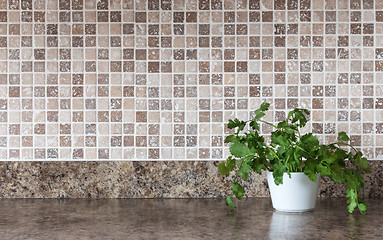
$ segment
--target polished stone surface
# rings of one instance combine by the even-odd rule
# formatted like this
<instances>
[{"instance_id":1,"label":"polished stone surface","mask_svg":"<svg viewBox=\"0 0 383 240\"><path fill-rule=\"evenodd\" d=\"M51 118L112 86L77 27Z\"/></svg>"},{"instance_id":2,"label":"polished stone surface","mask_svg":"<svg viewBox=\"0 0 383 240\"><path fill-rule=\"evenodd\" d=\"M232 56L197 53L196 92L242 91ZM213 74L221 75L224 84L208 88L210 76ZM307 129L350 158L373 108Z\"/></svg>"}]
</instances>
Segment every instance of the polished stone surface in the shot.
<instances>
[{"instance_id":1,"label":"polished stone surface","mask_svg":"<svg viewBox=\"0 0 383 240\"><path fill-rule=\"evenodd\" d=\"M0 162L0 198L205 198L224 197L230 192L230 177L225 177L219 174L218 169L219 161L155 161L151 162L139 161L125 162L127 161L67 162L58 161L56 162ZM383 198L383 161L368 161L372 172L365 175L366 185L364 191L365 197ZM251 174L245 185L247 197L264 197L269 196L268 186L265 172L261 174ZM322 179L318 196L325 197L344 197L345 186L334 184L326 179Z\"/></svg>"},{"instance_id":2,"label":"polished stone surface","mask_svg":"<svg viewBox=\"0 0 383 240\"><path fill-rule=\"evenodd\" d=\"M350 216L347 212L344 198L318 199L315 211L298 214L289 214L273 211L270 198L248 198L237 202L238 208L235 212L224 204L224 199L98 199L0 199L0 239L114 239L243 239L383 239L383 233L381 226L383 219L383 200L375 199L368 199L368 214L364 216L357 212Z\"/></svg>"}]
</instances>

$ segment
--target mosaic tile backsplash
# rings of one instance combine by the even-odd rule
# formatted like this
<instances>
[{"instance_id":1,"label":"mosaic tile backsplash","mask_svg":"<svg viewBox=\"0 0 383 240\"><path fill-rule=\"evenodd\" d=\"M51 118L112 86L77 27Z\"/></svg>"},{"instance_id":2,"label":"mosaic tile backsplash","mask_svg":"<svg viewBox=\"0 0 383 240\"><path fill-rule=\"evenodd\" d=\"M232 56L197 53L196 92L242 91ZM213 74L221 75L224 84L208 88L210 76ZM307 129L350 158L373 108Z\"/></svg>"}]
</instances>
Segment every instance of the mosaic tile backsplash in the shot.
<instances>
[{"instance_id":1,"label":"mosaic tile backsplash","mask_svg":"<svg viewBox=\"0 0 383 240\"><path fill-rule=\"evenodd\" d=\"M135 0L7 0L0 0L0 158L6 160L220 160L226 157L229 151L222 141L228 132L224 123L235 117L247 120L263 100L272 103L273 110L265 117L269 122L284 119L288 110L298 107L310 108L312 114L310 123L305 130L317 134L323 142L333 141L338 131L347 131L351 136L352 144L361 149L369 159L383 159L383 0L312 0ZM264 134L270 130L264 127Z\"/></svg>"}]
</instances>

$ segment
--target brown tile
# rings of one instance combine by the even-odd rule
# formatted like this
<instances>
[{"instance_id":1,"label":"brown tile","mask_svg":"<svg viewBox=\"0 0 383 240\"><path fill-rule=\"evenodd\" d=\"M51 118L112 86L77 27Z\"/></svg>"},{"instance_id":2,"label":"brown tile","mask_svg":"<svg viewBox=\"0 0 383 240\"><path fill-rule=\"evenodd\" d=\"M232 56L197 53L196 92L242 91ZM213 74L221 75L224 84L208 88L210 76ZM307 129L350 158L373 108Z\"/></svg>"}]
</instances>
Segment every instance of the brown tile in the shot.
<instances>
[{"instance_id":1,"label":"brown tile","mask_svg":"<svg viewBox=\"0 0 383 240\"><path fill-rule=\"evenodd\" d=\"M109 111L98 111L97 116L98 114L98 121L101 122L109 122Z\"/></svg>"},{"instance_id":2,"label":"brown tile","mask_svg":"<svg viewBox=\"0 0 383 240\"><path fill-rule=\"evenodd\" d=\"M231 11L227 12L224 12L224 22L229 23L234 23L235 21L235 12Z\"/></svg>"},{"instance_id":3,"label":"brown tile","mask_svg":"<svg viewBox=\"0 0 383 240\"><path fill-rule=\"evenodd\" d=\"M287 49L287 58L290 59L298 59L298 49Z\"/></svg>"},{"instance_id":4,"label":"brown tile","mask_svg":"<svg viewBox=\"0 0 383 240\"><path fill-rule=\"evenodd\" d=\"M199 114L199 122L210 122L210 112L206 112L200 111Z\"/></svg>"},{"instance_id":5,"label":"brown tile","mask_svg":"<svg viewBox=\"0 0 383 240\"><path fill-rule=\"evenodd\" d=\"M146 23L146 12L136 12L135 15L135 22L138 23Z\"/></svg>"},{"instance_id":6,"label":"brown tile","mask_svg":"<svg viewBox=\"0 0 383 240\"><path fill-rule=\"evenodd\" d=\"M237 64L237 72L246 72L248 71L248 67L247 62L238 61Z\"/></svg>"},{"instance_id":7,"label":"brown tile","mask_svg":"<svg viewBox=\"0 0 383 240\"><path fill-rule=\"evenodd\" d=\"M336 24L326 24L325 27L325 33L328 34L336 34Z\"/></svg>"},{"instance_id":8,"label":"brown tile","mask_svg":"<svg viewBox=\"0 0 383 240\"><path fill-rule=\"evenodd\" d=\"M101 159L109 159L109 149L103 148L102 149L98 149L98 158Z\"/></svg>"},{"instance_id":9,"label":"brown tile","mask_svg":"<svg viewBox=\"0 0 383 240\"><path fill-rule=\"evenodd\" d=\"M349 37L347 36L339 36L338 39L338 47L345 47L349 46Z\"/></svg>"},{"instance_id":10,"label":"brown tile","mask_svg":"<svg viewBox=\"0 0 383 240\"><path fill-rule=\"evenodd\" d=\"M41 11L35 11L34 14L34 21L37 22L45 22L45 12Z\"/></svg>"},{"instance_id":11,"label":"brown tile","mask_svg":"<svg viewBox=\"0 0 383 240\"><path fill-rule=\"evenodd\" d=\"M374 46L374 37L372 36L363 36L363 46L370 47Z\"/></svg>"},{"instance_id":12,"label":"brown tile","mask_svg":"<svg viewBox=\"0 0 383 240\"><path fill-rule=\"evenodd\" d=\"M274 0L274 10L282 10L286 9L286 0Z\"/></svg>"},{"instance_id":13,"label":"brown tile","mask_svg":"<svg viewBox=\"0 0 383 240\"><path fill-rule=\"evenodd\" d=\"M210 10L210 1L208 0L200 0L199 3L199 10Z\"/></svg>"},{"instance_id":14,"label":"brown tile","mask_svg":"<svg viewBox=\"0 0 383 240\"><path fill-rule=\"evenodd\" d=\"M206 159L210 158L210 149L206 148L200 148L198 152L199 152L199 158L202 159Z\"/></svg>"},{"instance_id":15,"label":"brown tile","mask_svg":"<svg viewBox=\"0 0 383 240\"><path fill-rule=\"evenodd\" d=\"M81 0L72 0L72 9L75 10L82 10L83 8L83 1Z\"/></svg>"},{"instance_id":16,"label":"brown tile","mask_svg":"<svg viewBox=\"0 0 383 240\"><path fill-rule=\"evenodd\" d=\"M147 122L147 112L141 111L137 111L136 114L136 122Z\"/></svg>"},{"instance_id":17,"label":"brown tile","mask_svg":"<svg viewBox=\"0 0 383 240\"><path fill-rule=\"evenodd\" d=\"M237 28L237 32L236 30L237 35L247 35L248 33L248 29L246 24L237 24L236 26Z\"/></svg>"},{"instance_id":18,"label":"brown tile","mask_svg":"<svg viewBox=\"0 0 383 240\"><path fill-rule=\"evenodd\" d=\"M353 9L361 9L361 0L350 0L350 8Z\"/></svg>"},{"instance_id":19,"label":"brown tile","mask_svg":"<svg viewBox=\"0 0 383 240\"><path fill-rule=\"evenodd\" d=\"M186 22L191 23L193 23L197 22L197 12L186 12Z\"/></svg>"},{"instance_id":20,"label":"brown tile","mask_svg":"<svg viewBox=\"0 0 383 240\"><path fill-rule=\"evenodd\" d=\"M148 33L150 35L159 35L159 25L157 24L151 24L150 26L149 24ZM155 39L159 39L157 38L152 38Z\"/></svg>"},{"instance_id":21,"label":"brown tile","mask_svg":"<svg viewBox=\"0 0 383 240\"><path fill-rule=\"evenodd\" d=\"M58 122L58 111L47 111L47 121L50 122Z\"/></svg>"},{"instance_id":22,"label":"brown tile","mask_svg":"<svg viewBox=\"0 0 383 240\"><path fill-rule=\"evenodd\" d=\"M33 136L22 136L22 146L25 147L33 147Z\"/></svg>"},{"instance_id":23,"label":"brown tile","mask_svg":"<svg viewBox=\"0 0 383 240\"><path fill-rule=\"evenodd\" d=\"M315 72L323 72L323 61L314 61L313 64L312 68L314 69L311 69Z\"/></svg>"},{"instance_id":24,"label":"brown tile","mask_svg":"<svg viewBox=\"0 0 383 240\"><path fill-rule=\"evenodd\" d=\"M84 45L84 40L82 36L73 36L72 39L72 47L83 47Z\"/></svg>"},{"instance_id":25,"label":"brown tile","mask_svg":"<svg viewBox=\"0 0 383 240\"><path fill-rule=\"evenodd\" d=\"M13 98L18 97L20 97L20 87L16 86L10 86L8 89L8 91L9 97Z\"/></svg>"},{"instance_id":26,"label":"brown tile","mask_svg":"<svg viewBox=\"0 0 383 240\"><path fill-rule=\"evenodd\" d=\"M136 136L136 147L147 147L147 137L145 136Z\"/></svg>"},{"instance_id":27,"label":"brown tile","mask_svg":"<svg viewBox=\"0 0 383 240\"><path fill-rule=\"evenodd\" d=\"M328 59L335 59L336 57L336 49L330 48L326 48L325 51L325 58Z\"/></svg>"},{"instance_id":28,"label":"brown tile","mask_svg":"<svg viewBox=\"0 0 383 240\"><path fill-rule=\"evenodd\" d=\"M96 134L97 130L96 132L96 124L86 124L85 127L85 133L88 134Z\"/></svg>"},{"instance_id":29,"label":"brown tile","mask_svg":"<svg viewBox=\"0 0 383 240\"><path fill-rule=\"evenodd\" d=\"M72 143L71 136L60 136L60 147L71 147L72 145Z\"/></svg>"},{"instance_id":30,"label":"brown tile","mask_svg":"<svg viewBox=\"0 0 383 240\"><path fill-rule=\"evenodd\" d=\"M261 18L261 16L260 12L256 11L251 11L249 14L249 22L260 22Z\"/></svg>"},{"instance_id":31,"label":"brown tile","mask_svg":"<svg viewBox=\"0 0 383 240\"><path fill-rule=\"evenodd\" d=\"M9 128L8 131L9 135L20 135L20 124L9 124Z\"/></svg>"},{"instance_id":32,"label":"brown tile","mask_svg":"<svg viewBox=\"0 0 383 240\"><path fill-rule=\"evenodd\" d=\"M32 16L32 11L22 11L21 14L21 18L22 22L31 22L33 21Z\"/></svg>"},{"instance_id":33,"label":"brown tile","mask_svg":"<svg viewBox=\"0 0 383 240\"><path fill-rule=\"evenodd\" d=\"M377 109L383 109L383 98L376 98L375 107Z\"/></svg>"},{"instance_id":34,"label":"brown tile","mask_svg":"<svg viewBox=\"0 0 383 240\"><path fill-rule=\"evenodd\" d=\"M134 59L134 49L123 49L123 59Z\"/></svg>"},{"instance_id":35,"label":"brown tile","mask_svg":"<svg viewBox=\"0 0 383 240\"><path fill-rule=\"evenodd\" d=\"M34 132L35 134L39 134L40 135L45 134L45 124L35 124L34 127Z\"/></svg>"},{"instance_id":36,"label":"brown tile","mask_svg":"<svg viewBox=\"0 0 383 240\"><path fill-rule=\"evenodd\" d=\"M37 148L39 149L35 149L34 152L34 158L37 159L45 159L45 149Z\"/></svg>"},{"instance_id":37,"label":"brown tile","mask_svg":"<svg viewBox=\"0 0 383 240\"><path fill-rule=\"evenodd\" d=\"M274 24L274 34L277 35L282 35L286 34L286 25L284 24Z\"/></svg>"},{"instance_id":38,"label":"brown tile","mask_svg":"<svg viewBox=\"0 0 383 240\"><path fill-rule=\"evenodd\" d=\"M198 27L199 31L199 35L209 35L210 33L210 24L199 24Z\"/></svg>"},{"instance_id":39,"label":"brown tile","mask_svg":"<svg viewBox=\"0 0 383 240\"><path fill-rule=\"evenodd\" d=\"M224 72L235 72L235 62L224 62Z\"/></svg>"},{"instance_id":40,"label":"brown tile","mask_svg":"<svg viewBox=\"0 0 383 240\"><path fill-rule=\"evenodd\" d=\"M274 84L285 84L286 80L285 82L285 74L283 73L281 74L274 74Z\"/></svg>"},{"instance_id":41,"label":"brown tile","mask_svg":"<svg viewBox=\"0 0 383 240\"><path fill-rule=\"evenodd\" d=\"M159 0L148 0L148 9L151 10L159 10Z\"/></svg>"},{"instance_id":42,"label":"brown tile","mask_svg":"<svg viewBox=\"0 0 383 240\"><path fill-rule=\"evenodd\" d=\"M325 14L325 21L328 22L336 22L337 16L336 11L326 11Z\"/></svg>"},{"instance_id":43,"label":"brown tile","mask_svg":"<svg viewBox=\"0 0 383 240\"><path fill-rule=\"evenodd\" d=\"M351 32L351 34L361 34L361 24L359 23L355 23L357 24L350 24Z\"/></svg>"},{"instance_id":44,"label":"brown tile","mask_svg":"<svg viewBox=\"0 0 383 240\"><path fill-rule=\"evenodd\" d=\"M373 9L374 5L374 1L372 0L363 0L363 9ZM360 146L359 144L358 146Z\"/></svg>"},{"instance_id":45,"label":"brown tile","mask_svg":"<svg viewBox=\"0 0 383 240\"><path fill-rule=\"evenodd\" d=\"M108 0L100 0L98 1L97 2L97 10L108 10Z\"/></svg>"},{"instance_id":46,"label":"brown tile","mask_svg":"<svg viewBox=\"0 0 383 240\"><path fill-rule=\"evenodd\" d=\"M274 39L274 46L277 47L285 47L286 41L284 36L275 36Z\"/></svg>"},{"instance_id":47,"label":"brown tile","mask_svg":"<svg viewBox=\"0 0 383 240\"><path fill-rule=\"evenodd\" d=\"M81 12L72 12L72 21L75 22L83 22L84 20L83 13Z\"/></svg>"},{"instance_id":48,"label":"brown tile","mask_svg":"<svg viewBox=\"0 0 383 240\"><path fill-rule=\"evenodd\" d=\"M224 27L224 34L227 35L235 35L236 31L235 30L235 24L225 24Z\"/></svg>"},{"instance_id":49,"label":"brown tile","mask_svg":"<svg viewBox=\"0 0 383 240\"><path fill-rule=\"evenodd\" d=\"M323 99L321 98L313 98L312 101L312 108L315 109L323 109Z\"/></svg>"},{"instance_id":50,"label":"brown tile","mask_svg":"<svg viewBox=\"0 0 383 240\"><path fill-rule=\"evenodd\" d=\"M75 159L82 159L84 158L84 154L83 149L74 149L73 151L72 158Z\"/></svg>"},{"instance_id":51,"label":"brown tile","mask_svg":"<svg viewBox=\"0 0 383 240\"><path fill-rule=\"evenodd\" d=\"M259 10L260 8L260 0L249 0L249 9L252 10Z\"/></svg>"},{"instance_id":52,"label":"brown tile","mask_svg":"<svg viewBox=\"0 0 383 240\"><path fill-rule=\"evenodd\" d=\"M274 64L274 71L277 72L284 72L286 71L285 62L283 61L275 61Z\"/></svg>"},{"instance_id":53,"label":"brown tile","mask_svg":"<svg viewBox=\"0 0 383 240\"><path fill-rule=\"evenodd\" d=\"M186 60L196 60L197 58L197 50L195 49L187 49L186 54Z\"/></svg>"},{"instance_id":54,"label":"brown tile","mask_svg":"<svg viewBox=\"0 0 383 240\"><path fill-rule=\"evenodd\" d=\"M21 0L21 9L24 10L32 10L33 8L32 0Z\"/></svg>"},{"instance_id":55,"label":"brown tile","mask_svg":"<svg viewBox=\"0 0 383 240\"><path fill-rule=\"evenodd\" d=\"M311 12L309 11L300 11L300 21L303 22L310 22L311 20Z\"/></svg>"},{"instance_id":56,"label":"brown tile","mask_svg":"<svg viewBox=\"0 0 383 240\"><path fill-rule=\"evenodd\" d=\"M346 111L338 111L337 116L337 120L340 121L348 121L348 112Z\"/></svg>"},{"instance_id":57,"label":"brown tile","mask_svg":"<svg viewBox=\"0 0 383 240\"><path fill-rule=\"evenodd\" d=\"M172 47L172 38L170 37L161 37L161 47L168 48Z\"/></svg>"},{"instance_id":58,"label":"brown tile","mask_svg":"<svg viewBox=\"0 0 383 240\"><path fill-rule=\"evenodd\" d=\"M375 71L383 71L383 61L379 60L380 61L375 61Z\"/></svg>"},{"instance_id":59,"label":"brown tile","mask_svg":"<svg viewBox=\"0 0 383 240\"><path fill-rule=\"evenodd\" d=\"M124 136L124 147L134 146L134 137L132 136Z\"/></svg>"},{"instance_id":60,"label":"brown tile","mask_svg":"<svg viewBox=\"0 0 383 240\"><path fill-rule=\"evenodd\" d=\"M72 121L75 122L83 122L84 120L84 113L82 112L73 112L72 115Z\"/></svg>"},{"instance_id":61,"label":"brown tile","mask_svg":"<svg viewBox=\"0 0 383 240\"><path fill-rule=\"evenodd\" d=\"M167 0L160 0L161 2L161 9L164 10L172 10L172 2Z\"/></svg>"},{"instance_id":62,"label":"brown tile","mask_svg":"<svg viewBox=\"0 0 383 240\"><path fill-rule=\"evenodd\" d=\"M262 11L262 16L261 14L262 22L273 22L273 12L271 11Z\"/></svg>"},{"instance_id":63,"label":"brown tile","mask_svg":"<svg viewBox=\"0 0 383 240\"><path fill-rule=\"evenodd\" d=\"M8 31L10 35L20 35L20 24L9 24L8 27Z\"/></svg>"},{"instance_id":64,"label":"brown tile","mask_svg":"<svg viewBox=\"0 0 383 240\"><path fill-rule=\"evenodd\" d=\"M71 20L71 15L69 11L63 11L59 12L59 21L62 22L70 22Z\"/></svg>"},{"instance_id":65,"label":"brown tile","mask_svg":"<svg viewBox=\"0 0 383 240\"><path fill-rule=\"evenodd\" d=\"M210 62L199 62L199 72L210 72Z\"/></svg>"},{"instance_id":66,"label":"brown tile","mask_svg":"<svg viewBox=\"0 0 383 240\"><path fill-rule=\"evenodd\" d=\"M108 22L109 20L109 13L106 11L98 11L97 14L97 22Z\"/></svg>"}]
</instances>

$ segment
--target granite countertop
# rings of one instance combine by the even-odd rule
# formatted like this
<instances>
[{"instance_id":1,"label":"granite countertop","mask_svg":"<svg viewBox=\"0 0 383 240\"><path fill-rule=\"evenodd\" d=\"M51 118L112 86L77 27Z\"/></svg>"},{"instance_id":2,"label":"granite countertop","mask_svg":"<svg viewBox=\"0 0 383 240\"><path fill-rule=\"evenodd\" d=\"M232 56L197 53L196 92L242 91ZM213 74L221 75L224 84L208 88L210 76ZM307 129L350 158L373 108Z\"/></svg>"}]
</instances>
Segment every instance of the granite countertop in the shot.
<instances>
[{"instance_id":1,"label":"granite countertop","mask_svg":"<svg viewBox=\"0 0 383 240\"><path fill-rule=\"evenodd\" d=\"M350 215L346 212L345 198L318 199L317 206L314 211L298 214L289 214L273 211L270 198L248 198L237 202L238 210L234 211L224 205L224 199L80 199L0 199L0 233L1 239L165 239L312 239L383 239L383 233L380 226L383 219L383 199L367 199L369 209L368 214L364 216L358 213Z\"/></svg>"}]
</instances>

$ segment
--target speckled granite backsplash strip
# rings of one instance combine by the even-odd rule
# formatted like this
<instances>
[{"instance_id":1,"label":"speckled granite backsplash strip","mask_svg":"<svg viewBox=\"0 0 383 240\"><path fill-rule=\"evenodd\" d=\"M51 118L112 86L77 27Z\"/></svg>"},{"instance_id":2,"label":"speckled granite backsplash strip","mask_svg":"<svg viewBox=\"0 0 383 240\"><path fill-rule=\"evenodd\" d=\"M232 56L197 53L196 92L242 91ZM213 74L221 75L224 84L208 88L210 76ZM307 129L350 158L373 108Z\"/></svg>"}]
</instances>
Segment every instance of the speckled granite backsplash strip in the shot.
<instances>
[{"instance_id":1,"label":"speckled granite backsplash strip","mask_svg":"<svg viewBox=\"0 0 383 240\"><path fill-rule=\"evenodd\" d=\"M202 198L225 197L229 193L230 179L219 174L217 168L220 162L216 161L107 161L68 162L57 161L55 162L0 162L0 198ZM371 173L365 175L366 185L364 189L364 197L377 198L383 198L383 161L370 161ZM247 196L252 197L258 197L269 196L266 174L261 175L251 174L245 185ZM327 197L345 197L345 186L335 185L330 181L322 179L318 196Z\"/></svg>"},{"instance_id":2,"label":"speckled granite backsplash strip","mask_svg":"<svg viewBox=\"0 0 383 240\"><path fill-rule=\"evenodd\" d=\"M312 113L310 124L305 130L315 133L325 143L332 142L339 131L345 131L351 135L352 144L361 149L370 160L383 159L383 0L153 0L0 0L0 159L5 161L102 160L222 160L229 154L223 140L230 131L224 125L231 118L249 119L256 108L264 101L272 103L272 110L265 117L269 122L284 119L288 110L298 107L309 108ZM262 132L266 133L270 130L265 127Z\"/></svg>"}]
</instances>

